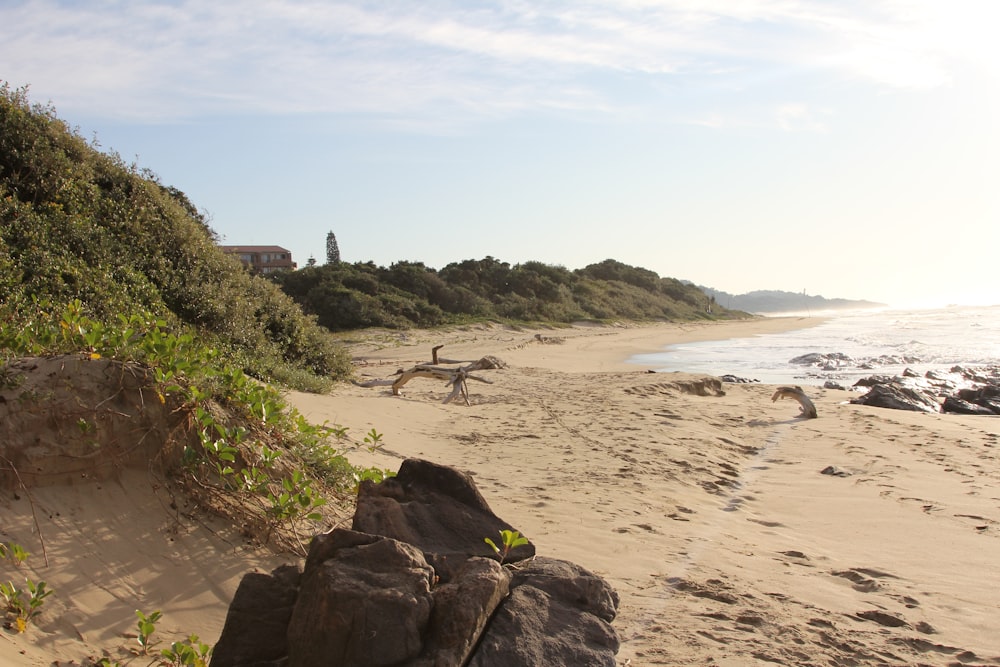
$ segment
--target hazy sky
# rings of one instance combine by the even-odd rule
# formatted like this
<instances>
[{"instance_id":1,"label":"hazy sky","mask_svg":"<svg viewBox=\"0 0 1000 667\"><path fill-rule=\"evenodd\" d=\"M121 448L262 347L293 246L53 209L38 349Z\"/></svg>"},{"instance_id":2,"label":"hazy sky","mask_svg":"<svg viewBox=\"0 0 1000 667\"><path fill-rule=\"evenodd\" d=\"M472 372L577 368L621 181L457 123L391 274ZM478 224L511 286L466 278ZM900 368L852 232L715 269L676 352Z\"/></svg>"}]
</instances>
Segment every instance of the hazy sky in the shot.
<instances>
[{"instance_id":1,"label":"hazy sky","mask_svg":"<svg viewBox=\"0 0 1000 667\"><path fill-rule=\"evenodd\" d=\"M1000 303L995 267L1000 237L1000 7L996 0L584 0L270 1L236 0L116 1L0 0L0 77L14 86L28 85L34 102L51 102L70 125L187 193L227 244L282 244L302 266L310 255L324 262L326 232L335 231L345 261L421 261L432 267L489 255L514 264L532 259L573 269L609 258L735 293L768 288L909 304Z\"/></svg>"}]
</instances>

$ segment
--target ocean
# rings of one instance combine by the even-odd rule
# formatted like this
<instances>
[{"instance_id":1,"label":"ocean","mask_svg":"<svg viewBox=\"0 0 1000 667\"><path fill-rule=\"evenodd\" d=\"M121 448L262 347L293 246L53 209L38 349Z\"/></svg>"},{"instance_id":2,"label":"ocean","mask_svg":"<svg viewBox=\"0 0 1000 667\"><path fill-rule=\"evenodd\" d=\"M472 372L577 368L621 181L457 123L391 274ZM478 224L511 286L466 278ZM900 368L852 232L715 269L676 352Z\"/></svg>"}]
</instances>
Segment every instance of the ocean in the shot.
<instances>
[{"instance_id":1,"label":"ocean","mask_svg":"<svg viewBox=\"0 0 1000 667\"><path fill-rule=\"evenodd\" d=\"M633 356L629 361L660 372L680 371L709 374L717 376L728 375L775 384L821 385L830 380L848 387L860 378L875 374L896 375L908 368L920 374L930 370L946 370L956 365L967 366L1000 365L1000 305L984 307L955 307L921 310L899 310L885 309L811 314L828 319L817 326L776 334L669 346L660 352ZM790 361L805 355L825 355L796 363Z\"/></svg>"}]
</instances>

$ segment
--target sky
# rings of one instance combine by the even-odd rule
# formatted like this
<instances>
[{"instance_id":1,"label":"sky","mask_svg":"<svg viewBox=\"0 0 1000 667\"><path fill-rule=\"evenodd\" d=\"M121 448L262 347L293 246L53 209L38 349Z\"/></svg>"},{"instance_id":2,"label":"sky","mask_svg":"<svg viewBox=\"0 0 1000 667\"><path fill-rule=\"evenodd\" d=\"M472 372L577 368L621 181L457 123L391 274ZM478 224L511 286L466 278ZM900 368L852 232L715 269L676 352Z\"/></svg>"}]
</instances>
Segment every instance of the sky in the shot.
<instances>
[{"instance_id":1,"label":"sky","mask_svg":"<svg viewBox=\"0 0 1000 667\"><path fill-rule=\"evenodd\" d=\"M490 256L512 264L533 260L576 269L608 258L732 293L774 289L911 306L1000 303L994 262L1000 241L1000 7L996 0L428 0L414 3L395 0L0 0L0 80L28 88L32 101L50 104L81 135L187 193L226 245L283 245L302 267L311 255L324 264L326 233L334 231L344 261L418 261L437 270L453 262Z\"/></svg>"}]
</instances>

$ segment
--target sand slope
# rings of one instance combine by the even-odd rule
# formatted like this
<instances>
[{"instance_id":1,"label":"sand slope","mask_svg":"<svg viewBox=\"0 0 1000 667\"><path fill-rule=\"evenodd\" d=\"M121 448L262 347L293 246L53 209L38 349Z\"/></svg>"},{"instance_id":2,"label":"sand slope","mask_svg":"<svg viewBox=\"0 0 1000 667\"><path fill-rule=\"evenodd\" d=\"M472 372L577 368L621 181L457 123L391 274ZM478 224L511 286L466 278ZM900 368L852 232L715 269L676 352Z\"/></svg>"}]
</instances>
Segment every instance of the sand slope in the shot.
<instances>
[{"instance_id":1,"label":"sand slope","mask_svg":"<svg viewBox=\"0 0 1000 667\"><path fill-rule=\"evenodd\" d=\"M23 490L3 503L2 540L21 544L32 554L24 566L16 570L8 562L1 566L4 579L23 585L25 577L45 581L55 593L44 601L41 613L23 636L0 630L0 665L49 665L55 662L85 664L84 658L109 656L124 663L135 647L136 611L164 611L154 639L161 639L160 649L195 632L211 644L218 638L228 605L242 576L256 567L267 572L286 560L263 549L250 549L233 527L191 511L145 471L123 470L118 479L98 483L36 488L31 493L35 513ZM35 527L34 516L41 530L41 540Z\"/></svg>"}]
</instances>

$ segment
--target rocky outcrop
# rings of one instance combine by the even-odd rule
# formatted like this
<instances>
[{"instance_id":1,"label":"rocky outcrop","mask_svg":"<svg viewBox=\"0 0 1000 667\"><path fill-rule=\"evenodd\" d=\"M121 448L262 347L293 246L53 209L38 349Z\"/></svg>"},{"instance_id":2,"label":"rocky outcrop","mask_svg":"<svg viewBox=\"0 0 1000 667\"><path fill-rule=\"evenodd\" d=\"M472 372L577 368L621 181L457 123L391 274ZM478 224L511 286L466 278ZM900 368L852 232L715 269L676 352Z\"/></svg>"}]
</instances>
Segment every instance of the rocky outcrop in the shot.
<instances>
[{"instance_id":1,"label":"rocky outcrop","mask_svg":"<svg viewBox=\"0 0 1000 667\"><path fill-rule=\"evenodd\" d=\"M535 558L531 543L511 550L507 558L517 565L502 565L483 539L513 528L494 515L467 474L425 461L406 460L394 479L361 485L353 530L338 529L313 538L303 570L288 566L267 574L248 574L241 582L213 657L213 667L407 666L412 667L567 665L614 665L619 643L611 624L618 608L618 595L604 580L574 564L550 558Z\"/></svg>"},{"instance_id":2,"label":"rocky outcrop","mask_svg":"<svg viewBox=\"0 0 1000 667\"><path fill-rule=\"evenodd\" d=\"M889 378L876 384L871 385L867 393L860 397L851 400L852 403L877 407L902 410L930 412L940 412L940 403L934 395L920 388L907 384L904 378Z\"/></svg>"},{"instance_id":3,"label":"rocky outcrop","mask_svg":"<svg viewBox=\"0 0 1000 667\"><path fill-rule=\"evenodd\" d=\"M578 665L614 667L619 641L610 624L615 617L619 601L616 592L602 579L571 563L544 558L537 558L515 569L510 595L499 608L468 667L534 667L540 665Z\"/></svg>"},{"instance_id":4,"label":"rocky outcrop","mask_svg":"<svg viewBox=\"0 0 1000 667\"><path fill-rule=\"evenodd\" d=\"M440 560L457 556L461 561L469 556L494 557L494 552L484 541L485 536L496 540L500 530L513 530L512 526L495 515L468 475L452 468L417 459L408 459L402 463L397 475L378 483L361 482L352 530L389 537L411 544ZM507 557L507 561L518 561L535 555L535 547L531 543L513 549Z\"/></svg>"},{"instance_id":5,"label":"rocky outcrop","mask_svg":"<svg viewBox=\"0 0 1000 667\"><path fill-rule=\"evenodd\" d=\"M948 373L929 371L922 376L907 369L901 376L871 376L858 381L854 387L869 387L868 392L860 397L852 399L851 403L904 410L977 415L1000 415L1000 368L991 367L976 369L966 369L955 365Z\"/></svg>"},{"instance_id":6,"label":"rocky outcrop","mask_svg":"<svg viewBox=\"0 0 1000 667\"><path fill-rule=\"evenodd\" d=\"M921 359L906 355L883 355L872 357L855 358L841 352L819 353L814 352L798 356L788 361L790 364L800 366L813 368L824 371L836 371L855 368L868 370L875 369L880 367L919 363Z\"/></svg>"},{"instance_id":7,"label":"rocky outcrop","mask_svg":"<svg viewBox=\"0 0 1000 667\"><path fill-rule=\"evenodd\" d=\"M251 573L244 576L230 605L226 621L227 628L240 628L253 629L248 632L224 632L215 646L212 665L221 665L249 667L278 667L287 664L288 648L287 631L299 590L300 571L297 566L287 565L276 569L269 574Z\"/></svg>"}]
</instances>

